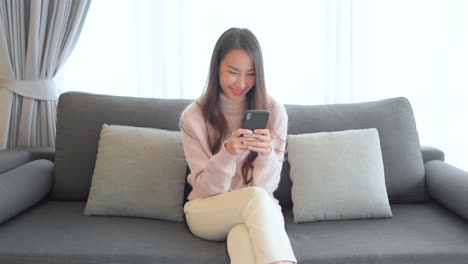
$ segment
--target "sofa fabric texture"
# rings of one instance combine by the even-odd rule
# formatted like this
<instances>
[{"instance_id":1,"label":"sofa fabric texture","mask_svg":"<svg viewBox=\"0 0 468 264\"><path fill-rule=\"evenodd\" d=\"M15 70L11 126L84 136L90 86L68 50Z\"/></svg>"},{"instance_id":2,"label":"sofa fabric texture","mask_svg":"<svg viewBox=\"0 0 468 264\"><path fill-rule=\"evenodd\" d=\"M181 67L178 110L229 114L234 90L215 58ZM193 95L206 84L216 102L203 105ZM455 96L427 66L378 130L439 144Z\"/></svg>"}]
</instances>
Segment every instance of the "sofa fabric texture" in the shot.
<instances>
[{"instance_id":1,"label":"sofa fabric texture","mask_svg":"<svg viewBox=\"0 0 468 264\"><path fill-rule=\"evenodd\" d=\"M7 149L3 151L0 151L0 174L10 170L16 168L29 162L34 160L43 159L49 160L53 162L54 160L55 149L51 148L16 148L14 149Z\"/></svg>"},{"instance_id":2,"label":"sofa fabric texture","mask_svg":"<svg viewBox=\"0 0 468 264\"><path fill-rule=\"evenodd\" d=\"M147 99L77 93L66 93L61 95L58 105L56 148L54 172L54 184L51 197L60 200L70 200L85 201L88 196L97 153L97 149L101 127L105 123L141 127L150 127L171 130L179 130L178 124L181 112L193 100L177 99ZM387 191L391 202L418 202L427 201L422 154L411 105L406 98L393 98L370 102L347 104L303 106L301 105L285 105L289 117L288 134L294 134L337 131L356 129L376 128L379 133L385 172ZM291 192L292 183L289 177L289 165L286 161L283 165L281 181L275 195L282 206L292 207Z\"/></svg>"},{"instance_id":3,"label":"sofa fabric texture","mask_svg":"<svg viewBox=\"0 0 468 264\"><path fill-rule=\"evenodd\" d=\"M63 202L50 200L42 203L0 226L0 264L58 264L69 263L92 264L102 263L135 264L172 263L177 264L192 263L196 264L215 263L229 263L225 243L208 241L192 235L186 225L168 221L140 218L101 216L90 217L83 215L85 202ZM296 256L300 264L322 264L335 263L358 264L366 263L437 264L443 263L460 264L465 263L468 258L468 234L467 223L446 209L435 203L419 203L415 204L396 204L392 207L394 215L392 219L375 219L332 221L294 224L291 209L283 210L286 229Z\"/></svg>"},{"instance_id":4,"label":"sofa fabric texture","mask_svg":"<svg viewBox=\"0 0 468 264\"><path fill-rule=\"evenodd\" d=\"M27 163L30 161L30 156L29 152L25 151L15 151L8 150L0 152L0 174L8 171L18 167Z\"/></svg>"},{"instance_id":5,"label":"sofa fabric texture","mask_svg":"<svg viewBox=\"0 0 468 264\"><path fill-rule=\"evenodd\" d=\"M289 119L288 134L293 135L305 133L328 132L356 129L377 128L379 135L384 165L387 191L391 202L420 202L427 201L428 196L425 185L424 170L420 144L412 109L409 101L405 98L399 97L370 102L346 104L318 105L285 105ZM283 168L280 187L276 194L282 205L290 207L292 203L290 198L292 183L289 177L289 164L285 164Z\"/></svg>"},{"instance_id":6,"label":"sofa fabric texture","mask_svg":"<svg viewBox=\"0 0 468 264\"><path fill-rule=\"evenodd\" d=\"M434 160L445 161L445 155L443 151L437 148L430 146L421 146L422 153L423 157L423 162L425 163Z\"/></svg>"},{"instance_id":7,"label":"sofa fabric texture","mask_svg":"<svg viewBox=\"0 0 468 264\"><path fill-rule=\"evenodd\" d=\"M444 162L436 160L425 163L428 190L432 197L465 219L468 220L468 173Z\"/></svg>"},{"instance_id":8,"label":"sofa fabric texture","mask_svg":"<svg viewBox=\"0 0 468 264\"><path fill-rule=\"evenodd\" d=\"M43 199L48 195L52 185L52 175L53 163L48 160L35 160L0 175L0 223L1 223L18 214Z\"/></svg>"},{"instance_id":9,"label":"sofa fabric texture","mask_svg":"<svg viewBox=\"0 0 468 264\"><path fill-rule=\"evenodd\" d=\"M60 96L57 113L57 124L56 147L54 174L54 184L51 197L58 200L81 201L87 201L96 159L100 131L104 123L118 125L156 128L175 131L179 129L179 118L182 111L191 101L179 99L149 99L87 94L83 93L65 93Z\"/></svg>"},{"instance_id":10,"label":"sofa fabric texture","mask_svg":"<svg viewBox=\"0 0 468 264\"><path fill-rule=\"evenodd\" d=\"M191 234L187 224L155 219L119 216L85 216L84 211L90 188L98 150L99 134L104 123L128 126L155 128L178 131L181 111L194 100L153 99L133 98L70 92L61 95L58 106L56 153L17 154L13 151L0 151L0 214L9 215L0 226L0 264L71 263L75 264L134 263L230 263L225 242L214 242L201 239ZM290 165L284 161L279 188L274 194L282 206L286 229L299 264L357 263L370 264L434 264L439 263L466 264L468 257L468 221L462 217L465 211L467 174L443 162L443 152L429 148L421 148L410 103L404 98L393 98L371 102L330 105L286 105L289 121L289 135L373 128L378 130L386 182L393 218L363 219L294 223L291 196ZM48 161L32 161L45 155L56 163ZM11 213L10 207L23 208ZM186 183L185 196L190 191Z\"/></svg>"}]
</instances>

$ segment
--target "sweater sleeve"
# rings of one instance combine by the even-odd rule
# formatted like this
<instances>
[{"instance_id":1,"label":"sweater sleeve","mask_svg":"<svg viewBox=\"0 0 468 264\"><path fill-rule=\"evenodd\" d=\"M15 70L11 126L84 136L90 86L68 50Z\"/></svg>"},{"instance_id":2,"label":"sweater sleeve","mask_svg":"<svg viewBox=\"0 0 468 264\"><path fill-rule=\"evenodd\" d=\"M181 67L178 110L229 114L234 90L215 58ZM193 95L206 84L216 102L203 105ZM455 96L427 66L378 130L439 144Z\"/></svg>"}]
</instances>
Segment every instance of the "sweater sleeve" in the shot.
<instances>
[{"instance_id":1,"label":"sweater sleeve","mask_svg":"<svg viewBox=\"0 0 468 264\"><path fill-rule=\"evenodd\" d=\"M254 162L253 177L253 186L258 186L263 188L272 195L277 188L279 183L284 157L286 143L288 119L287 113L283 105L276 101L274 101L274 105L272 110L271 117L268 126L273 145L273 151L267 156L259 155Z\"/></svg>"},{"instance_id":2,"label":"sweater sleeve","mask_svg":"<svg viewBox=\"0 0 468 264\"><path fill-rule=\"evenodd\" d=\"M188 181L195 192L203 197L206 197L227 192L229 191L232 178L235 174L236 170L236 156L229 153L225 148L223 143L220 151L214 155L212 155L206 142L207 132L201 117L201 113L194 111L184 111L181 117L181 121L183 148L188 165L190 169L190 173L188 177Z\"/></svg>"}]
</instances>

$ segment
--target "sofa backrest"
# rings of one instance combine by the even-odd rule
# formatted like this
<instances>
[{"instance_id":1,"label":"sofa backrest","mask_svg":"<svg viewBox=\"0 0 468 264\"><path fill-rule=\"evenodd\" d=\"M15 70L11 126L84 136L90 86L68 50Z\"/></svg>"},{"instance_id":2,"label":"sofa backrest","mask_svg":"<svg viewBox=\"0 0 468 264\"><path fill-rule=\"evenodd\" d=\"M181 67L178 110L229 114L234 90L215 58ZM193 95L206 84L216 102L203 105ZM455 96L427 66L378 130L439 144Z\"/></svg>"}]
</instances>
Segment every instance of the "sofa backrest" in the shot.
<instances>
[{"instance_id":1,"label":"sofa backrest","mask_svg":"<svg viewBox=\"0 0 468 264\"><path fill-rule=\"evenodd\" d=\"M56 138L56 147L54 173L54 183L51 198L59 200L68 200L85 201L88 197L97 154L97 149L101 130L104 123L118 125L156 128L170 130L179 130L179 121L180 115L184 108L192 102L192 100L176 99L157 99L124 97L73 92L69 92L61 95L58 102Z\"/></svg>"},{"instance_id":2,"label":"sofa backrest","mask_svg":"<svg viewBox=\"0 0 468 264\"><path fill-rule=\"evenodd\" d=\"M171 130L179 130L179 119L182 111L193 100L179 99L158 99L125 97L69 92L60 95L57 114L57 130L54 175L54 183L51 198L59 200L70 200L85 201L88 196L96 158L100 132L103 123L132 126L157 128ZM320 105L316 106L285 105L289 119L288 134L294 134L369 128L378 128L380 138L388 193L392 202L413 202L427 199L421 150L412 110L409 102L404 98L393 98L379 101L353 104ZM281 182L275 195L283 206L291 207L291 181L289 177L289 164L286 160L283 167ZM186 194L190 191L186 187Z\"/></svg>"},{"instance_id":3,"label":"sofa backrest","mask_svg":"<svg viewBox=\"0 0 468 264\"><path fill-rule=\"evenodd\" d=\"M425 172L423 162L422 153L412 108L407 98L399 97L369 102L346 104L314 105L285 105L289 117L288 134L296 134L322 132L341 131L355 129L375 128L378 130L384 165L386 186L390 201L394 203L419 202L426 201L428 197L425 184ZM275 195L280 201L282 205L287 207L292 206L291 197L291 191L292 183L289 176L290 164L286 162L283 167L280 185ZM310 172L313 173L313 167Z\"/></svg>"}]
</instances>

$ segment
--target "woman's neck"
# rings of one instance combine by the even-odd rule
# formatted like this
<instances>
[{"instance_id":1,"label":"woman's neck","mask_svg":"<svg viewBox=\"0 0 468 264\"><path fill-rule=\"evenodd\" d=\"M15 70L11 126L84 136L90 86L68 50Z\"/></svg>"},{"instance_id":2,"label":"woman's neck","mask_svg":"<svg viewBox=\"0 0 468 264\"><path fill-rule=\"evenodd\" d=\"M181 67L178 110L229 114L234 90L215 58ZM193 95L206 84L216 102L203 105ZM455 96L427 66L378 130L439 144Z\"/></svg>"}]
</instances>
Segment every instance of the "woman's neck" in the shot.
<instances>
[{"instance_id":1,"label":"woman's neck","mask_svg":"<svg viewBox=\"0 0 468 264\"><path fill-rule=\"evenodd\" d=\"M220 94L220 99L221 107L223 111L224 114L234 115L243 114L247 108L247 102L246 98L240 101L233 100L231 99L222 92Z\"/></svg>"}]
</instances>

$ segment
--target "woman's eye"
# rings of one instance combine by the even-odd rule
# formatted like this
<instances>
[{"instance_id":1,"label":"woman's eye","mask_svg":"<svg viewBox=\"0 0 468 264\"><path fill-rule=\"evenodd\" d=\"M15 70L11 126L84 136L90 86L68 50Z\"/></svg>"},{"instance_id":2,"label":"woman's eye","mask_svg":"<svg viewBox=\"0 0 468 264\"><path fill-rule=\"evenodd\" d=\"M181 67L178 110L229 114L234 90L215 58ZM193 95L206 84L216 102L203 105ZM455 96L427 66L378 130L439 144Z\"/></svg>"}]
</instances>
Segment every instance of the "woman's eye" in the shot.
<instances>
[{"instance_id":1,"label":"woman's eye","mask_svg":"<svg viewBox=\"0 0 468 264\"><path fill-rule=\"evenodd\" d=\"M230 74L238 74L236 72L228 71Z\"/></svg>"},{"instance_id":2,"label":"woman's eye","mask_svg":"<svg viewBox=\"0 0 468 264\"><path fill-rule=\"evenodd\" d=\"M255 76L256 74L255 73L251 73L251 74L248 75L250 76Z\"/></svg>"}]
</instances>

